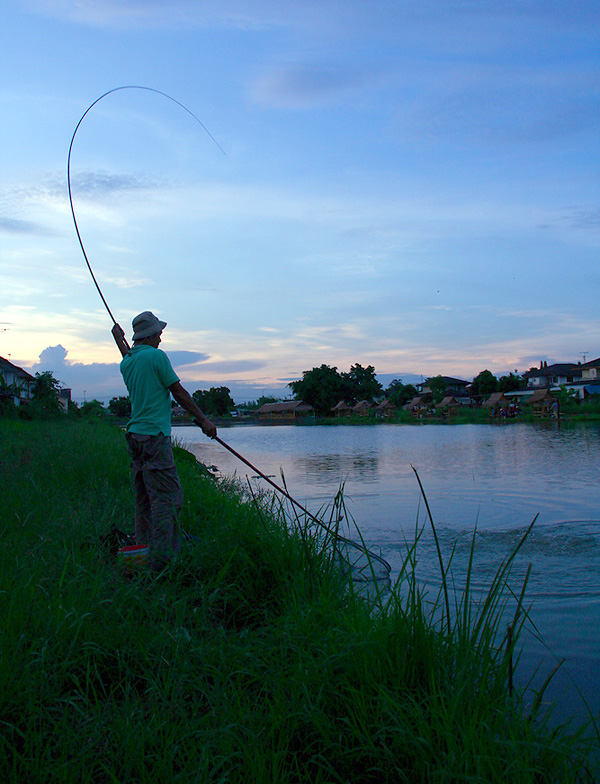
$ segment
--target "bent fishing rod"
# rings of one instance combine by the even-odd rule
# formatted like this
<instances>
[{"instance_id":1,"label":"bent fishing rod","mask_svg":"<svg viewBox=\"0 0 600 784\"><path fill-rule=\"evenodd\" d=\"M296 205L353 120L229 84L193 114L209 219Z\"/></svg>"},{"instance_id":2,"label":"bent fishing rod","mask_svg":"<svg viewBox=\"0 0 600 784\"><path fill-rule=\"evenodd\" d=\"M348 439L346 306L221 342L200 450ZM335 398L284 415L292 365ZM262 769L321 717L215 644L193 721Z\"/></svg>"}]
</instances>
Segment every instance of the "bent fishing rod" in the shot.
<instances>
[{"instance_id":1,"label":"bent fishing rod","mask_svg":"<svg viewBox=\"0 0 600 784\"><path fill-rule=\"evenodd\" d=\"M82 115L77 124L72 135L69 147L67 161L67 179L69 203L77 237L89 272L100 297L115 327L117 322L110 309L90 264L83 242L77 221L73 201L71 181L71 156L75 139L82 122L95 105L108 96L114 93L125 90L143 90L163 96L180 107L198 123L224 155L226 154L214 137L198 117L182 103L163 91L150 87L138 85L124 85L108 90L93 101ZM127 341L123 338L128 347Z\"/></svg>"},{"instance_id":2,"label":"bent fishing rod","mask_svg":"<svg viewBox=\"0 0 600 784\"><path fill-rule=\"evenodd\" d=\"M195 120L203 129L223 154L227 154L199 118L182 103L161 90L141 85L125 85L108 90L91 103L80 118L73 132L69 146L67 161L67 179L69 202L77 238L89 272L100 297L112 321L114 326L118 326L117 322L111 311L93 271L83 242L77 221L73 200L71 180L71 156L76 136L84 119L96 104L111 94L125 90L143 90L161 95L179 106ZM278 485L220 438L214 435L215 440L238 459L249 467L322 529L338 540L354 547L359 547L356 543L331 530L320 520L297 501L283 488ZM390 566L383 558L368 550L364 545L358 548L367 553L368 557L380 563L389 572ZM122 334L122 338L129 351L129 345ZM199 421L195 420L195 424L200 425Z\"/></svg>"}]
</instances>

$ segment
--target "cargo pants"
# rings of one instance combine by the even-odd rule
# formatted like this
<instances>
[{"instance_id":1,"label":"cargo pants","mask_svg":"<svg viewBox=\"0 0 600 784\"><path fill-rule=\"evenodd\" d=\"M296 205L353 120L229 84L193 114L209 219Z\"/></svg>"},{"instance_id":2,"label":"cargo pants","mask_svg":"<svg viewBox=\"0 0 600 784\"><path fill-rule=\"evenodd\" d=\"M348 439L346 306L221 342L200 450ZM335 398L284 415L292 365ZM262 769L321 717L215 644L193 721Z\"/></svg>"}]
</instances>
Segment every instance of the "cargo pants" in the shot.
<instances>
[{"instance_id":1,"label":"cargo pants","mask_svg":"<svg viewBox=\"0 0 600 784\"><path fill-rule=\"evenodd\" d=\"M135 494L135 525L136 545L148 545L150 568L154 571L160 571L181 548L181 539L179 527L179 517L183 502L183 494L174 460L172 446L170 438L161 434L155 436L126 433L128 451L131 458L132 472Z\"/></svg>"}]
</instances>

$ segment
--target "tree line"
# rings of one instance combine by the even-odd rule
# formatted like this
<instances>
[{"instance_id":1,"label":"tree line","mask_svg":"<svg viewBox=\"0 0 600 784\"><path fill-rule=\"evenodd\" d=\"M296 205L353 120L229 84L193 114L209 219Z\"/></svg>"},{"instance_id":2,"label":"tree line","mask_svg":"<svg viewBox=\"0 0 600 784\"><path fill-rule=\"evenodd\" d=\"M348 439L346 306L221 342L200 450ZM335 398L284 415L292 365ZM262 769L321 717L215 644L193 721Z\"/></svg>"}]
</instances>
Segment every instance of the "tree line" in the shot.
<instances>
[{"instance_id":1,"label":"tree line","mask_svg":"<svg viewBox=\"0 0 600 784\"><path fill-rule=\"evenodd\" d=\"M303 372L302 378L288 384L294 399L310 404L318 416L328 416L335 405L343 399L349 404L363 400L372 403L387 399L397 408L401 408L419 392L413 384L405 384L399 379L393 380L386 389L377 379L375 369L372 365L364 367L359 363L351 365L349 372L339 372L337 367L324 364ZM29 405L21 406L18 415L26 418L56 416L65 412L59 401L60 384L50 371L36 374L36 382L33 389L33 399ZM470 394L474 397L488 396L494 392L508 392L526 387L526 380L516 372L496 378L488 369L479 372L470 385ZM204 390L198 389L192 393L192 397L208 417L226 417L237 407L227 386L219 386ZM69 414L101 418L109 414L117 418L128 418L131 413L131 403L128 396L116 396L110 400L106 408L101 401L95 399L87 401L79 406L74 402L69 402ZM442 399L448 389L448 384L443 376L437 376L427 380L434 404ZM264 403L278 402L280 398L262 395L258 400L244 404L244 409L255 410ZM11 406L2 405L3 412L15 407ZM0 391L11 392L8 388Z\"/></svg>"},{"instance_id":2,"label":"tree line","mask_svg":"<svg viewBox=\"0 0 600 784\"><path fill-rule=\"evenodd\" d=\"M302 379L288 383L295 399L312 405L319 416L327 416L339 401L344 400L349 403L363 400L372 403L387 399L397 408L401 408L418 393L415 385L402 383L401 379L393 380L386 389L377 381L374 367L370 365L364 367L357 363L351 367L349 372L339 372L337 368L325 364L303 372ZM470 386L470 396L487 396L495 392L507 392L526 387L526 380L515 372L497 378L487 369L480 372L473 380ZM427 384L431 392L433 404L439 402L451 387L442 375L428 379Z\"/></svg>"}]
</instances>

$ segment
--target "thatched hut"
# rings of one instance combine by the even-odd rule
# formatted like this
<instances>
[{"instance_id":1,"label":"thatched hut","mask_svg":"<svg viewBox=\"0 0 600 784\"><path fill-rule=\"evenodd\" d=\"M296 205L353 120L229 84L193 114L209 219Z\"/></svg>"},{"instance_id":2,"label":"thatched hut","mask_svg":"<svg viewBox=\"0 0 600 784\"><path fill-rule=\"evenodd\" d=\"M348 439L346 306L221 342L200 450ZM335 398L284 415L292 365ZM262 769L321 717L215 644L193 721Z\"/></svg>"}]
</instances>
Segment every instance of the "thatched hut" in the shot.
<instances>
[{"instance_id":1,"label":"thatched hut","mask_svg":"<svg viewBox=\"0 0 600 784\"><path fill-rule=\"evenodd\" d=\"M506 415L511 404L511 401L505 396L503 392L497 392L491 394L489 398L482 403L482 408L488 408L490 417L492 418L501 416L502 414Z\"/></svg>"},{"instance_id":2,"label":"thatched hut","mask_svg":"<svg viewBox=\"0 0 600 784\"><path fill-rule=\"evenodd\" d=\"M454 396L445 396L436 407L436 410L441 412L443 416L448 417L460 407L460 403L456 399Z\"/></svg>"},{"instance_id":3,"label":"thatched hut","mask_svg":"<svg viewBox=\"0 0 600 784\"><path fill-rule=\"evenodd\" d=\"M375 407L375 415L381 417L390 417L394 415L396 409L393 403L387 399L385 399Z\"/></svg>"},{"instance_id":4,"label":"thatched hut","mask_svg":"<svg viewBox=\"0 0 600 784\"><path fill-rule=\"evenodd\" d=\"M427 412L429 407L430 395L417 395L410 400L405 406L405 410L411 411L412 415L418 418L423 417Z\"/></svg>"},{"instance_id":5,"label":"thatched hut","mask_svg":"<svg viewBox=\"0 0 600 784\"><path fill-rule=\"evenodd\" d=\"M294 421L314 414L314 409L312 405L299 401L284 401L286 402L270 403L263 404L256 412L259 419L264 420L287 421Z\"/></svg>"},{"instance_id":6,"label":"thatched hut","mask_svg":"<svg viewBox=\"0 0 600 784\"><path fill-rule=\"evenodd\" d=\"M527 405L530 405L532 409L532 414L537 417L549 417L553 415L553 407L555 403L558 405L558 399L547 389L535 391L532 396L525 401Z\"/></svg>"},{"instance_id":7,"label":"thatched hut","mask_svg":"<svg viewBox=\"0 0 600 784\"><path fill-rule=\"evenodd\" d=\"M365 400L361 400L352 408L352 413L356 415L356 414L360 416L365 416L369 414L372 407L371 403Z\"/></svg>"},{"instance_id":8,"label":"thatched hut","mask_svg":"<svg viewBox=\"0 0 600 784\"><path fill-rule=\"evenodd\" d=\"M503 392L497 392L491 394L489 398L483 402L482 407L487 408L503 408L507 407L510 403L509 399L505 396Z\"/></svg>"},{"instance_id":9,"label":"thatched hut","mask_svg":"<svg viewBox=\"0 0 600 784\"><path fill-rule=\"evenodd\" d=\"M341 400L329 411L336 417L348 416L352 412L352 408L346 400Z\"/></svg>"}]
</instances>

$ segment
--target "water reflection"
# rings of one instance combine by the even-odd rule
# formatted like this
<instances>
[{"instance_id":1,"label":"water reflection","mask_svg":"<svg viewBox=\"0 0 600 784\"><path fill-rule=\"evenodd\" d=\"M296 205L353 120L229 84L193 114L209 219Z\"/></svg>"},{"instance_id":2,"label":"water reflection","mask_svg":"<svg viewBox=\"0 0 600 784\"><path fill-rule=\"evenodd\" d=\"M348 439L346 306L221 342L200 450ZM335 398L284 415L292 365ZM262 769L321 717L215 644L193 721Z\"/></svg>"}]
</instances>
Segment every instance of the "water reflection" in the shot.
<instances>
[{"instance_id":1,"label":"water reflection","mask_svg":"<svg viewBox=\"0 0 600 784\"><path fill-rule=\"evenodd\" d=\"M317 455L304 455L292 457L291 461L294 466L294 474L303 476L306 482L315 486L322 485L331 486L332 476L337 476L341 482L376 482L379 478L379 461L376 455L372 454L368 455L364 454L349 455L335 454L319 454Z\"/></svg>"},{"instance_id":2,"label":"water reflection","mask_svg":"<svg viewBox=\"0 0 600 784\"><path fill-rule=\"evenodd\" d=\"M600 654L600 528L597 500L600 471L600 426L524 425L512 423L507 425L440 426L240 427L220 431L222 438L267 474L277 474L283 468L290 493L315 511L332 500L342 483L348 507L368 545L378 548L397 575L417 528L424 528L419 544L417 575L434 596L440 585L437 555L413 468L418 469L438 530L445 560L453 553L453 572L458 591L466 574L473 530L477 527L473 588L484 594L498 565L516 545L533 518L538 517L533 530L514 563L512 584L517 594L530 562L532 569L527 595L533 603L532 624L526 635L520 670L525 679L539 667L541 681L560 655L567 661L549 688L548 697L558 700L557 718L586 714L572 682L584 691L597 716L600 709L600 686L597 676ZM246 472L221 446L204 438L198 429L186 428L181 436L202 461L219 466L223 475Z\"/></svg>"}]
</instances>

